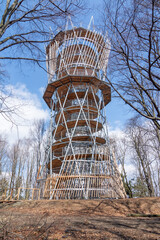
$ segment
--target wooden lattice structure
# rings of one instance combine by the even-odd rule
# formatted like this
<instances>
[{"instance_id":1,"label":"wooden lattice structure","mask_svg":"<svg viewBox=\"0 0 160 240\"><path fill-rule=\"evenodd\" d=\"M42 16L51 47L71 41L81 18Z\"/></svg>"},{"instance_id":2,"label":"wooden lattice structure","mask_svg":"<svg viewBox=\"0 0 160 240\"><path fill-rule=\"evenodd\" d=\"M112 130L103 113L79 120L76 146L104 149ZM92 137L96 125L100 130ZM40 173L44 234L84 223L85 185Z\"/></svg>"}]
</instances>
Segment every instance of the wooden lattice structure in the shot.
<instances>
[{"instance_id":1,"label":"wooden lattice structure","mask_svg":"<svg viewBox=\"0 0 160 240\"><path fill-rule=\"evenodd\" d=\"M123 198L125 195L116 163L110 150L107 132L105 106L111 101L111 92L110 88L105 81L105 77L110 47L108 39L94 30L73 27L69 30L66 26L66 30L58 33L46 48L48 77L48 83L44 95L44 99L51 110L51 121L49 146L47 151L46 158L42 166L40 176L38 182L45 180L42 174L46 169L46 184L44 190L43 197L51 199L88 199L108 197Z\"/></svg>"}]
</instances>

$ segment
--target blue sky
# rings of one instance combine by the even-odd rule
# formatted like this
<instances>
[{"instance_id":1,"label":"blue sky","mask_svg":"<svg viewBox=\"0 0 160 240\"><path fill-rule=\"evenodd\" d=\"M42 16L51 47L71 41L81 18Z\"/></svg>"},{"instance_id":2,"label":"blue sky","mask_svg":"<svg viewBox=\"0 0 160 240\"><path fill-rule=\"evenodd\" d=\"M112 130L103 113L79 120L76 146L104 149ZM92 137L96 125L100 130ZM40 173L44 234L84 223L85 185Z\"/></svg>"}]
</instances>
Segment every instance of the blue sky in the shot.
<instances>
[{"instance_id":1,"label":"blue sky","mask_svg":"<svg viewBox=\"0 0 160 240\"><path fill-rule=\"evenodd\" d=\"M47 73L36 65L28 63L22 61L21 63L14 61L6 61L3 63L3 67L6 73L5 83L7 87L11 87L14 96L8 99L10 105L15 105L20 106L18 110L18 114L14 115L17 126L16 127L11 124L11 122L6 121L0 114L0 134L6 134L10 143L15 143L15 139L26 137L30 134L30 130L33 127L35 119L44 119L47 123L47 119L49 121L50 112L46 104L43 99L43 92L48 83L47 77ZM133 112L119 99L112 97L111 102L106 106L106 110L107 120L109 128L109 133L117 136L122 136L123 134L122 130L127 120L133 116ZM95 28L97 29L99 25L100 20L99 13L102 0L86 0L88 6L91 10L87 10L85 14L81 16L75 21L72 23L76 26L80 26L87 27L89 23L92 16L94 17ZM132 177L134 170L133 164L128 163L126 167L127 167L127 171Z\"/></svg>"},{"instance_id":2,"label":"blue sky","mask_svg":"<svg viewBox=\"0 0 160 240\"><path fill-rule=\"evenodd\" d=\"M10 61L8 65L6 60L4 67L8 77L6 80L6 83L12 85L16 88L19 86L25 86L24 91L29 92L33 98L36 97L38 104L38 108L41 108L44 112L48 111L48 117L49 115L49 110L47 106L42 97L42 93L47 84L47 73L36 65L30 63L22 62L21 64L15 61ZM129 111L129 109L121 100L116 98L112 98L112 100L106 107L107 120L109 125L111 129L122 128L127 120L134 114ZM91 9L86 11L85 15L80 16L80 19L76 19L79 20L72 23L76 26L76 22L79 22L80 26L87 27L92 16L94 17L95 27L99 24L100 17L99 16L100 6L103 2L101 0L97 1L89 0L86 5ZM22 89L22 87L19 88Z\"/></svg>"},{"instance_id":3,"label":"blue sky","mask_svg":"<svg viewBox=\"0 0 160 240\"><path fill-rule=\"evenodd\" d=\"M33 94L37 95L42 105L43 110L44 109L48 109L47 105L46 104L43 99L43 90L47 85L47 73L36 65L34 67L32 64L28 63L21 63L21 66L15 62L13 62L7 68L6 67L9 78L8 76L8 83L13 85L20 84L25 84L27 89ZM106 107L107 120L110 126L113 128L119 127L122 128L126 121L131 117L133 113L131 113L129 108L118 98L112 97L111 101Z\"/></svg>"}]
</instances>

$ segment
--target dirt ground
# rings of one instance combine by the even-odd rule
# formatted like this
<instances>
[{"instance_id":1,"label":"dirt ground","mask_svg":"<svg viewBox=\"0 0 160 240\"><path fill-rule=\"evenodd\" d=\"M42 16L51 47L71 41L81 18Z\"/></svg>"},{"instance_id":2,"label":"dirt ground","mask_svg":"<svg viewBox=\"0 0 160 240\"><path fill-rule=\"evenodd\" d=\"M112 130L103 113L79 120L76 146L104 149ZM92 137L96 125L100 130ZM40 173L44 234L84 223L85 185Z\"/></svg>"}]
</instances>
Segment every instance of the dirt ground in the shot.
<instances>
[{"instance_id":1,"label":"dirt ground","mask_svg":"<svg viewBox=\"0 0 160 240\"><path fill-rule=\"evenodd\" d=\"M126 239L133 240L133 239L140 240L142 239L147 240L155 239L160 240L160 198L141 198L141 199L97 200L69 200L51 201L47 200L35 201L24 201L0 202L0 239L12 240L15 239L37 239L39 240L44 239L61 240L65 239L70 240L74 239L109 240L111 239L116 240Z\"/></svg>"}]
</instances>

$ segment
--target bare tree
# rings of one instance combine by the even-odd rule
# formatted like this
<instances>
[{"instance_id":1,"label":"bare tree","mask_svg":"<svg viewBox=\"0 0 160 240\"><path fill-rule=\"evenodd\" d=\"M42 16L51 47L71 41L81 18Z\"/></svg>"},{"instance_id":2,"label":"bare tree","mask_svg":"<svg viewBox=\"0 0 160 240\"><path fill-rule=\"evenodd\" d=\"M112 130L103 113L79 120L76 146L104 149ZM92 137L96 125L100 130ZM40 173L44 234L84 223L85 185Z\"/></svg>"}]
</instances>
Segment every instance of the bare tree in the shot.
<instances>
[{"instance_id":1,"label":"bare tree","mask_svg":"<svg viewBox=\"0 0 160 240\"><path fill-rule=\"evenodd\" d=\"M117 95L123 99L126 104L127 104L142 116L153 121L157 129L160 129L160 83L159 85L160 77L160 2L157 0L122 0L110 1L104 0L103 17L105 25L105 30L107 30L111 43L111 51L109 63L109 67L107 75L107 79Z\"/></svg>"},{"instance_id":2,"label":"bare tree","mask_svg":"<svg viewBox=\"0 0 160 240\"><path fill-rule=\"evenodd\" d=\"M142 121L142 118L136 117L129 120L124 131L119 135L114 134L110 139L110 143L116 157L116 159L120 167L122 177L126 192L129 197L137 197L156 196L160 196L160 152L159 131L152 121ZM133 165L133 174L127 172L127 166Z\"/></svg>"},{"instance_id":3,"label":"bare tree","mask_svg":"<svg viewBox=\"0 0 160 240\"><path fill-rule=\"evenodd\" d=\"M5 160L7 156L7 143L6 139L2 136L0 134L0 175L1 175L3 171L3 167Z\"/></svg>"},{"instance_id":4,"label":"bare tree","mask_svg":"<svg viewBox=\"0 0 160 240\"><path fill-rule=\"evenodd\" d=\"M160 164L160 158L156 158L159 156L154 155L154 150L155 152L153 140L154 141L156 141L156 140L152 133L149 129L150 129L154 130L152 126L152 129L151 126L147 126L146 123L141 124L139 120L136 119L138 118L135 118L131 119L127 127L127 133L129 140L130 147L136 167L137 167L139 180L147 186L149 196L154 196L155 194L155 186L160 183L157 182L159 182L158 175L159 170L155 169L155 167L158 161ZM155 175L157 175L157 180L155 180Z\"/></svg>"},{"instance_id":5,"label":"bare tree","mask_svg":"<svg viewBox=\"0 0 160 240\"><path fill-rule=\"evenodd\" d=\"M19 141L13 145L10 149L9 157L10 159L10 176L11 174L10 179L9 189L10 193L13 189L15 189L18 182L17 183L18 178L17 180L17 174L18 172L18 176L19 178L19 174L21 169L20 150L20 141ZM8 163L9 165L9 160Z\"/></svg>"},{"instance_id":6,"label":"bare tree","mask_svg":"<svg viewBox=\"0 0 160 240\"><path fill-rule=\"evenodd\" d=\"M37 173L44 156L43 157L44 151L44 137L45 129L44 120L38 120L40 121L35 121L34 125L31 130L28 138L19 139L18 141L13 144L9 144L5 138L5 137L0 135L0 197L6 192L9 197L10 193L14 198L18 192L18 187L30 188L35 187L36 177L37 179ZM24 193L23 198L29 194L28 188Z\"/></svg>"},{"instance_id":7,"label":"bare tree","mask_svg":"<svg viewBox=\"0 0 160 240\"><path fill-rule=\"evenodd\" d=\"M34 155L35 163L34 163L36 167L36 176L34 177L37 177L38 169L39 171L40 163L41 163L44 156L43 157L44 149L44 145L43 147L44 140L43 142L44 138L45 128L45 123L43 119L41 119L34 122L34 127L31 131L32 144L34 151Z\"/></svg>"},{"instance_id":8,"label":"bare tree","mask_svg":"<svg viewBox=\"0 0 160 240\"><path fill-rule=\"evenodd\" d=\"M8 146L7 141L1 134L0 136L0 196L4 194L6 188L7 190L8 186L8 180L5 174L5 172L6 162L8 158L8 154L7 150Z\"/></svg>"},{"instance_id":9,"label":"bare tree","mask_svg":"<svg viewBox=\"0 0 160 240\"><path fill-rule=\"evenodd\" d=\"M69 15L73 16L77 14L77 11L82 10L82 4L81 0L74 1L70 0L53 1L51 0L37 0L33 1L21 0L7 0L0 2L1 13L0 16L0 49L1 55L0 59L18 59L33 60L37 62L43 61L45 60L44 49L43 45L40 43L49 42L51 38L51 34L56 31L57 28L64 28L65 19ZM51 33L51 28L53 29Z\"/></svg>"},{"instance_id":10,"label":"bare tree","mask_svg":"<svg viewBox=\"0 0 160 240\"><path fill-rule=\"evenodd\" d=\"M128 145L127 136L123 132L124 135L120 137L116 136L117 135L112 135L111 139L110 137L110 142L111 148L112 148L119 166L120 166L121 170L121 175L124 187L127 194L131 199L133 196L131 184L131 182L128 178L125 165L126 166L128 159L127 161L128 151Z\"/></svg>"},{"instance_id":11,"label":"bare tree","mask_svg":"<svg viewBox=\"0 0 160 240\"><path fill-rule=\"evenodd\" d=\"M54 34L56 34L58 29L64 29L65 21L68 15L75 16L81 10L82 12L82 0L75 0L77 1L69 0L36 0L32 1L24 0L2 0L0 3L0 60L2 61L7 60L24 60L36 63L45 70L44 64L45 62L45 52L44 43L49 43L52 39ZM6 100L10 97L10 93L6 92L4 87L1 88L1 80L0 82L0 111L1 115L9 121L11 121L15 124L11 113L15 113L15 105L13 108L8 104ZM0 64L0 80L3 73L2 68L2 62Z\"/></svg>"}]
</instances>

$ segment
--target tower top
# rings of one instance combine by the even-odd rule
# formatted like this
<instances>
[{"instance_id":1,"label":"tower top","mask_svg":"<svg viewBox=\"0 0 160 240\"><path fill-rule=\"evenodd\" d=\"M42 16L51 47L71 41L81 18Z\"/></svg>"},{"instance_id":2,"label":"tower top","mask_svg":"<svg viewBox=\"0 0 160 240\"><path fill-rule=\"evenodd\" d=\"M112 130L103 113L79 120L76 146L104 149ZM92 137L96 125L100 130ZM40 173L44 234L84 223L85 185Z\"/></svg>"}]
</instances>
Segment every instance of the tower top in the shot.
<instances>
[{"instance_id":1,"label":"tower top","mask_svg":"<svg viewBox=\"0 0 160 240\"><path fill-rule=\"evenodd\" d=\"M105 82L105 78L108 61L109 54L110 50L110 43L108 39L107 34L105 36L95 30L93 23L93 19L92 17L87 29L80 27L74 27L70 18L70 24L73 29L69 29L69 19L67 22L65 30L60 32L53 38L49 44L46 49L46 58L48 77L48 86L44 94L44 98L48 105L50 105L49 101L52 93L53 93L55 88L59 87L60 85L65 84L69 81L78 81L91 82L97 86L100 86L101 91L105 91L107 95L106 104L110 101L110 88ZM90 30L92 26L93 30Z\"/></svg>"},{"instance_id":2,"label":"tower top","mask_svg":"<svg viewBox=\"0 0 160 240\"><path fill-rule=\"evenodd\" d=\"M104 79L104 76L106 72L108 61L109 54L110 50L110 43L107 37L107 34L104 36L96 31L79 27L77 28L75 27L69 30L61 31L51 40L50 44L46 47L47 63L47 70L49 74L49 78L48 79L49 83L54 81L60 78L65 75L82 75L78 72L78 68L84 68L83 75L88 75L97 76L100 80Z\"/></svg>"}]
</instances>

